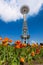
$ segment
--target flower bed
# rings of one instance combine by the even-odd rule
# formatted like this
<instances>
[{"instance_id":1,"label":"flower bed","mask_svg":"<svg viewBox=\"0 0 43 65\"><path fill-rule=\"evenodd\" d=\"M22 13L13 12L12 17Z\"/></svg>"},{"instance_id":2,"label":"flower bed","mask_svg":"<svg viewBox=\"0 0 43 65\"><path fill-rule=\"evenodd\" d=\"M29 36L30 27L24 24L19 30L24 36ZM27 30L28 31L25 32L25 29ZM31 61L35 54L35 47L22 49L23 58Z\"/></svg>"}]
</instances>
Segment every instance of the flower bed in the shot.
<instances>
[{"instance_id":1,"label":"flower bed","mask_svg":"<svg viewBox=\"0 0 43 65\"><path fill-rule=\"evenodd\" d=\"M7 42L8 42L8 39L6 38L6 43L5 42L0 45L0 65L43 65L43 46L37 44L32 44L30 45L30 44L26 44L25 43L23 44L23 43L21 43L21 41L16 41L13 46L8 44ZM10 42L12 42L12 40ZM5 43L5 44L4 43ZM7 44L6 43L7 43ZM5 45L6 44L6 45Z\"/></svg>"}]
</instances>

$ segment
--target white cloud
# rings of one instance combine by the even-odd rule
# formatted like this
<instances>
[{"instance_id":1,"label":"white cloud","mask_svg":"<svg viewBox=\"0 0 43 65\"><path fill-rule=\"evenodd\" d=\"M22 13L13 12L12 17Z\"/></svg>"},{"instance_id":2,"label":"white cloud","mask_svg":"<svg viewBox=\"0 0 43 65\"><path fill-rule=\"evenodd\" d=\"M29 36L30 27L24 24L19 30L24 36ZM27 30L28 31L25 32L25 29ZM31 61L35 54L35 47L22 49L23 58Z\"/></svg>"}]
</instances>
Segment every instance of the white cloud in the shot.
<instances>
[{"instance_id":1,"label":"white cloud","mask_svg":"<svg viewBox=\"0 0 43 65\"><path fill-rule=\"evenodd\" d=\"M0 19L2 19L6 22L13 20L16 21L18 19L22 18L22 13L21 15L20 10L21 6L26 5L28 5L30 9L29 15L37 14L39 12L40 8L43 3L43 0L0 0Z\"/></svg>"},{"instance_id":2,"label":"white cloud","mask_svg":"<svg viewBox=\"0 0 43 65\"><path fill-rule=\"evenodd\" d=\"M36 41L32 40L31 43L35 43L36 45Z\"/></svg>"}]
</instances>

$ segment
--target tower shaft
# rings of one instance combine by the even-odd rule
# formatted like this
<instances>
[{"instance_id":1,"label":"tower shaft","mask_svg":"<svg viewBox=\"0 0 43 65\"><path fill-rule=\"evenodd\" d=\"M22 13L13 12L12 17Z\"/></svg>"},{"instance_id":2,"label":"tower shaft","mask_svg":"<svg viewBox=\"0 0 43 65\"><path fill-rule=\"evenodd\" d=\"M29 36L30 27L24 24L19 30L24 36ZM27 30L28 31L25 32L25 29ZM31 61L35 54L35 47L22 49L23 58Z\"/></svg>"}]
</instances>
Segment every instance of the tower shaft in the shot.
<instances>
[{"instance_id":1,"label":"tower shaft","mask_svg":"<svg viewBox=\"0 0 43 65\"><path fill-rule=\"evenodd\" d=\"M24 16L23 27L23 35L27 35L27 25L26 18L26 14L24 14L23 18Z\"/></svg>"}]
</instances>

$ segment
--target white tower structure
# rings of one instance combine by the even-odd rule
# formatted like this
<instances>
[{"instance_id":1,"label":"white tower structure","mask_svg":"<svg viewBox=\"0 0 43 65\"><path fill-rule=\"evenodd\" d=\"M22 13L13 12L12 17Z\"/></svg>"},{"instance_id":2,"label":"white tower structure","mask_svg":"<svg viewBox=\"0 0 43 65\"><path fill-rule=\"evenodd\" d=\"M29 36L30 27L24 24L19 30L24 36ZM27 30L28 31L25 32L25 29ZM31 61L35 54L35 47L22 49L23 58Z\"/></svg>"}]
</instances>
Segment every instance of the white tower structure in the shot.
<instances>
[{"instance_id":1,"label":"white tower structure","mask_svg":"<svg viewBox=\"0 0 43 65\"><path fill-rule=\"evenodd\" d=\"M27 41L30 37L30 34L29 36L27 32L28 32L27 24L26 17L27 13L28 15L29 10L28 6L25 6L21 7L21 11L20 9L22 16L23 14L23 20L24 18L23 25L23 31L22 29L23 33L21 36L22 41L23 39L23 43L27 43Z\"/></svg>"}]
</instances>

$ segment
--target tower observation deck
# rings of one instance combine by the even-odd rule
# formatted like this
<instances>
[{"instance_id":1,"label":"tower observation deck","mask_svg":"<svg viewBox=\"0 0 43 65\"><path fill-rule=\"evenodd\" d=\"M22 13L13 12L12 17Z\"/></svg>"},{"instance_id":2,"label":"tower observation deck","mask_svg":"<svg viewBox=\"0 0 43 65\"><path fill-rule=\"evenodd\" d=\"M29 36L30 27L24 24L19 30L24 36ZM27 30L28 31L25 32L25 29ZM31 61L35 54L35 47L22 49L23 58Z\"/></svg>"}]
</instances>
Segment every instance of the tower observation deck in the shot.
<instances>
[{"instance_id":1,"label":"tower observation deck","mask_svg":"<svg viewBox=\"0 0 43 65\"><path fill-rule=\"evenodd\" d=\"M22 41L23 39L23 43L27 43L27 41L30 37L31 36L27 34L28 31L26 19L26 15L28 14L29 10L28 6L23 6L23 8L22 6L20 10L21 12L22 16L23 15L24 22L23 20L23 31L22 29L23 33L21 36Z\"/></svg>"}]
</instances>

